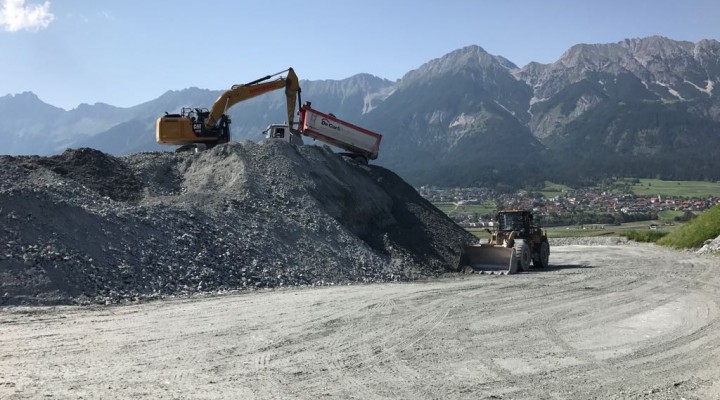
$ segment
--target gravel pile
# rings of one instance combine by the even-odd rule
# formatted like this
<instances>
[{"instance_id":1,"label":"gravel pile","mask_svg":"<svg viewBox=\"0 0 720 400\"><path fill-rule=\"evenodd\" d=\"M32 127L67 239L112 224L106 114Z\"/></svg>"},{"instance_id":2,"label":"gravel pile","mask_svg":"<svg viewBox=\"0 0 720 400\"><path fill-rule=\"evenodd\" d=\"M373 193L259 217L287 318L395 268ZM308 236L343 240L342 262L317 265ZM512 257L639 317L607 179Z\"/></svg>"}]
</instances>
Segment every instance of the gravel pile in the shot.
<instances>
[{"instance_id":1,"label":"gravel pile","mask_svg":"<svg viewBox=\"0 0 720 400\"><path fill-rule=\"evenodd\" d=\"M697 251L698 254L713 254L720 253L720 235L717 238L705 241L703 246L699 249Z\"/></svg>"},{"instance_id":2,"label":"gravel pile","mask_svg":"<svg viewBox=\"0 0 720 400\"><path fill-rule=\"evenodd\" d=\"M360 165L333 153L328 148L312 146L295 147L282 142L270 141L262 143L245 142L222 145L201 153L143 153L117 158L92 149L69 150L55 157L0 157L0 304L32 304L105 303L173 295L240 289L408 280L432 276L456 270L462 246L474 238L451 221L396 175L381 167Z\"/></svg>"}]
</instances>

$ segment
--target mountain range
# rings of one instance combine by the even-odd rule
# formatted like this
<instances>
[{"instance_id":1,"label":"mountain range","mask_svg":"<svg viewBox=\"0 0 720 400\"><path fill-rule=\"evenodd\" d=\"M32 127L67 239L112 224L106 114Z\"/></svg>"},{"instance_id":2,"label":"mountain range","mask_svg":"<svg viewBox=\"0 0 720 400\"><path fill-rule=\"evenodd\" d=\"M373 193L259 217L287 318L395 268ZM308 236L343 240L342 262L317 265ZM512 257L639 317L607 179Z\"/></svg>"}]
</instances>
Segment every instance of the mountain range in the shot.
<instances>
[{"instance_id":1,"label":"mountain range","mask_svg":"<svg viewBox=\"0 0 720 400\"><path fill-rule=\"evenodd\" d=\"M612 176L702 180L720 180L720 159L715 155L720 146L720 42L706 39L695 43L656 36L607 44L579 44L570 48L556 61L548 65L533 62L521 68L503 57L489 54L479 46L468 46L426 63L394 82L363 73L343 80L301 81L303 100L311 100L315 108L384 134L378 163L391 168L413 184L434 184L444 186L496 185L521 185L547 179L569 183L589 182ZM209 107L223 91L192 88L164 93L157 99L125 109L105 104L83 105L68 111L46 104L31 92L0 97L0 110L6 117L0 129L0 154L54 154L68 147L91 147L114 154L172 149L154 143L154 125L157 117L185 106ZM242 103L231 109L233 140L262 140L261 131L270 123L283 122L284 97L280 90Z\"/></svg>"}]
</instances>

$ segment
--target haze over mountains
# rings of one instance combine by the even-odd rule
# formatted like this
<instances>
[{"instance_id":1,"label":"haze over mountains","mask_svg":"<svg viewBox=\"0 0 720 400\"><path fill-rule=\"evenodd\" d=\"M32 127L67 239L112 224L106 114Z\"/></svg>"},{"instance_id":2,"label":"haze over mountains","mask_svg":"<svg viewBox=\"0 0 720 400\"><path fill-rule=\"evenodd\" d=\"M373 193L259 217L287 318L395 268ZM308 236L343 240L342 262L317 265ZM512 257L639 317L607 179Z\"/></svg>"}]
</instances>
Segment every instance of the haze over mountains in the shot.
<instances>
[{"instance_id":1,"label":"haze over mountains","mask_svg":"<svg viewBox=\"0 0 720 400\"><path fill-rule=\"evenodd\" d=\"M706 39L696 43L651 37L609 44L575 45L552 64L531 63L521 68L501 56L490 55L478 46L466 47L430 61L393 82L362 73L343 80L301 81L303 101L312 100L314 107L384 134L378 163L392 169L412 183L451 186L486 184L520 184L545 179L570 182L589 181L612 176L654 177L669 179L720 180L720 99L720 42ZM6 118L0 128L1 154L53 154L67 147L93 147L116 155L149 150L173 150L154 143L154 124L157 117L185 106L209 107L222 91L191 88L167 92L157 99L129 108L118 108L105 104L81 105L70 112L44 103L31 92L0 97L0 110ZM233 140L261 140L261 131L270 123L283 122L284 99L280 90L239 104L231 109Z\"/></svg>"}]
</instances>

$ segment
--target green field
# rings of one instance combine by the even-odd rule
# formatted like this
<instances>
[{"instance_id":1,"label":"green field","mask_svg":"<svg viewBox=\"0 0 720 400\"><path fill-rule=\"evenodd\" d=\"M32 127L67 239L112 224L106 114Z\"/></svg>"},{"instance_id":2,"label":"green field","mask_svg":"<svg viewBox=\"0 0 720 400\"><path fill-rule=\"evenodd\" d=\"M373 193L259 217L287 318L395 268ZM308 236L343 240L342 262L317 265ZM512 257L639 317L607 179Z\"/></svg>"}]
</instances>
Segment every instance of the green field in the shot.
<instances>
[{"instance_id":1,"label":"green field","mask_svg":"<svg viewBox=\"0 0 720 400\"><path fill-rule=\"evenodd\" d=\"M619 225L607 224L590 224L583 226L566 226L545 228L549 237L582 237L605 236L622 236L634 231L644 236L674 232L683 224L675 220L678 217L683 217L684 211L659 211L657 220L627 223ZM667 181L656 179L642 179L636 180L622 179L616 182L616 190L624 186L626 194L628 187L634 194L643 196L658 195L669 197L692 197L703 198L711 196L720 196L720 182L684 181ZM461 205L451 202L434 203L435 206L448 215L464 213L474 213L480 215L494 215L497 211L495 202L488 201L478 205ZM555 197L573 188L564 185L546 181L540 193L547 198ZM482 229L468 229L471 233L480 238L488 238L489 234ZM658 226L650 232L650 224Z\"/></svg>"},{"instance_id":2,"label":"green field","mask_svg":"<svg viewBox=\"0 0 720 400\"><path fill-rule=\"evenodd\" d=\"M545 181L545 188L538 192L541 193L544 197L549 199L560 195L564 192L571 189L571 187L560 184L554 183L549 181Z\"/></svg>"},{"instance_id":3,"label":"green field","mask_svg":"<svg viewBox=\"0 0 720 400\"><path fill-rule=\"evenodd\" d=\"M701 247L706 240L716 238L720 233L720 206L716 206L707 210L679 228L658 241L659 244L675 248L688 248Z\"/></svg>"},{"instance_id":4,"label":"green field","mask_svg":"<svg viewBox=\"0 0 720 400\"><path fill-rule=\"evenodd\" d=\"M632 190L635 194L644 196L651 195L655 195L681 197L697 197L702 198L712 196L720 196L720 182L684 181L667 181L655 179L640 179L640 182L632 186Z\"/></svg>"},{"instance_id":5,"label":"green field","mask_svg":"<svg viewBox=\"0 0 720 400\"><path fill-rule=\"evenodd\" d=\"M683 216L684 212L685 211L666 210L658 212L658 217L661 223L666 221L670 222L674 221L674 218Z\"/></svg>"},{"instance_id":6,"label":"green field","mask_svg":"<svg viewBox=\"0 0 720 400\"><path fill-rule=\"evenodd\" d=\"M658 224L657 229L651 232L668 233L678 229L679 224L671 225L664 225L658 221L642 221L615 225L590 224L582 226L576 225L570 226L544 227L549 238L576 237L591 237L608 236L617 237L632 231L640 231L638 232L650 231L650 224ZM486 239L491 236L482 229L477 228L467 230L479 238Z\"/></svg>"},{"instance_id":7,"label":"green field","mask_svg":"<svg viewBox=\"0 0 720 400\"><path fill-rule=\"evenodd\" d=\"M605 236L620 236L625 233L632 231L650 231L650 224L658 224L658 228L652 232L671 232L678 228L679 224L671 225L665 225L659 221L642 221L638 222L625 223L620 225L603 225L599 224L580 226L570 226L552 227L546 228L548 237L582 237Z\"/></svg>"},{"instance_id":8,"label":"green field","mask_svg":"<svg viewBox=\"0 0 720 400\"><path fill-rule=\"evenodd\" d=\"M630 184L630 189L635 195L646 196L658 195L670 197L691 197L702 198L712 196L720 196L720 182L690 181L668 181L656 179L639 179L639 183L631 183L636 179L625 178L614 182L607 190L616 192L621 188L626 188ZM568 190L572 190L571 187L549 181L545 181L543 189L539 191L544 197L551 198L559 195Z\"/></svg>"},{"instance_id":9,"label":"green field","mask_svg":"<svg viewBox=\"0 0 720 400\"><path fill-rule=\"evenodd\" d=\"M480 215L484 215L487 214L491 215L495 215L496 211L496 207L495 203L490 201L482 204L472 205L457 205L451 202L443 202L433 203L434 207L435 206L443 212L448 215L459 213L476 213Z\"/></svg>"}]
</instances>

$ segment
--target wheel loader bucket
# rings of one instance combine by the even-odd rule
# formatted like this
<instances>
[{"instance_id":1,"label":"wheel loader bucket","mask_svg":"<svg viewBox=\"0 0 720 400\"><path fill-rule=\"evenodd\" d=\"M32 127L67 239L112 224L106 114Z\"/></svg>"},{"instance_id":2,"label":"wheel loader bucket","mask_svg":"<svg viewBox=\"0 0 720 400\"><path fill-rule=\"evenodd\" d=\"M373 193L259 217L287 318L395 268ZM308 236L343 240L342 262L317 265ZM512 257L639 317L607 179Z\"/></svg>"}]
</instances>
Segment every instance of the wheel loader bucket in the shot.
<instances>
[{"instance_id":1,"label":"wheel loader bucket","mask_svg":"<svg viewBox=\"0 0 720 400\"><path fill-rule=\"evenodd\" d=\"M512 274L517 273L517 266L515 256L515 250L511 248L497 246L493 246L488 244L481 244L479 245L465 246L460 267L469 266L480 273L503 274Z\"/></svg>"}]
</instances>

